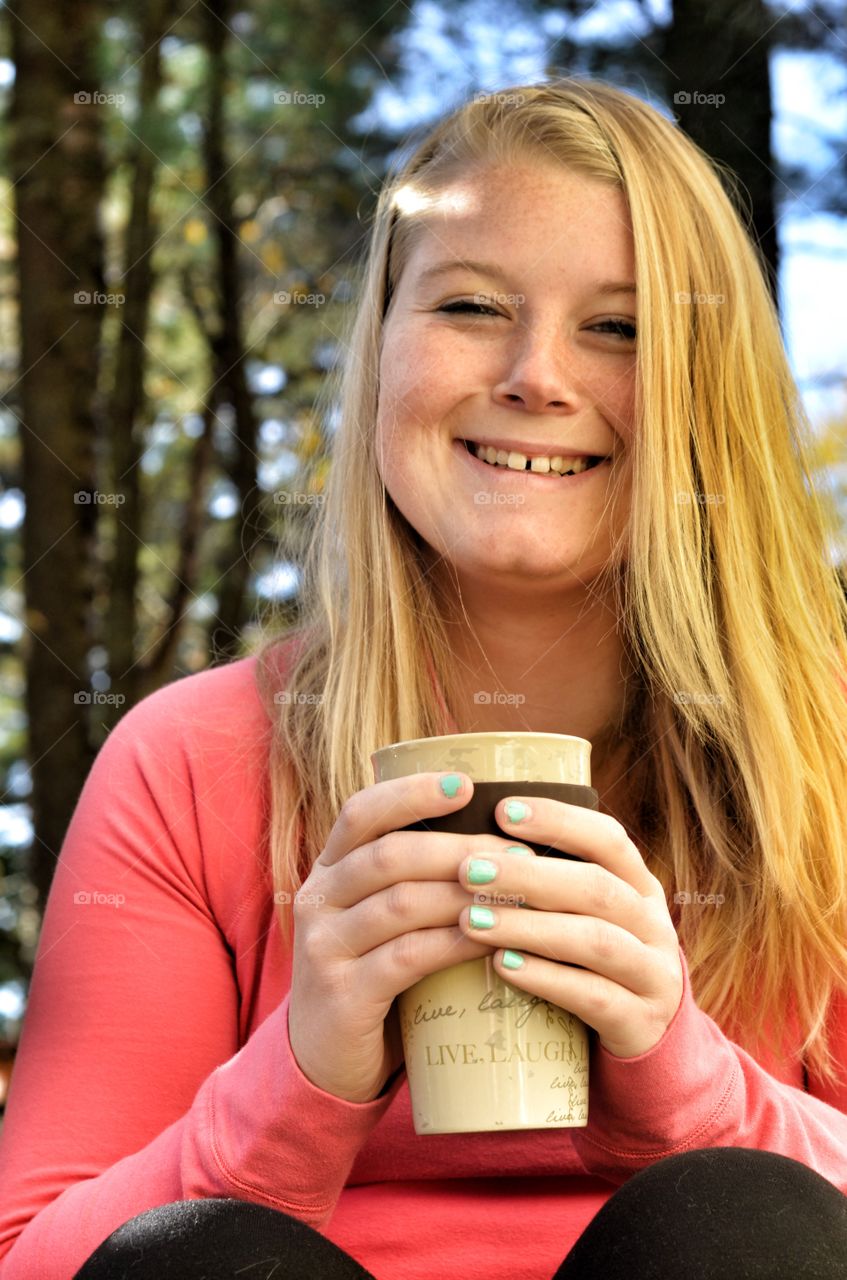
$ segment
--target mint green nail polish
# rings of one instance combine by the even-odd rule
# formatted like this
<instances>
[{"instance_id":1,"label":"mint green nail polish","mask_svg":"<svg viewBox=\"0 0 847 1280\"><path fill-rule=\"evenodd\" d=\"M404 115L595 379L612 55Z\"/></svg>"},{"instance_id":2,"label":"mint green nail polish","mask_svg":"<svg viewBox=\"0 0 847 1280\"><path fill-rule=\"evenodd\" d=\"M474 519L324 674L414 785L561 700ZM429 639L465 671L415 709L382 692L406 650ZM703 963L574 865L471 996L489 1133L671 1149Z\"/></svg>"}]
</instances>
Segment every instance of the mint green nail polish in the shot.
<instances>
[{"instance_id":1,"label":"mint green nail polish","mask_svg":"<svg viewBox=\"0 0 847 1280\"><path fill-rule=\"evenodd\" d=\"M469 915L470 924L472 928L481 929L489 929L493 927L495 923L495 917L493 912L486 907L475 905L470 908Z\"/></svg>"},{"instance_id":2,"label":"mint green nail polish","mask_svg":"<svg viewBox=\"0 0 847 1280\"><path fill-rule=\"evenodd\" d=\"M531 851L524 847L518 846L511 846L506 849L507 853L525 856L531 856Z\"/></svg>"},{"instance_id":3,"label":"mint green nail polish","mask_svg":"<svg viewBox=\"0 0 847 1280\"><path fill-rule=\"evenodd\" d=\"M524 964L524 959L520 954L510 950L505 950L503 954L502 963L504 968L512 970L521 968Z\"/></svg>"},{"instance_id":4,"label":"mint green nail polish","mask_svg":"<svg viewBox=\"0 0 847 1280\"><path fill-rule=\"evenodd\" d=\"M455 797L462 788L463 778L458 774L453 773L442 776L440 780L440 785L444 795L451 799Z\"/></svg>"},{"instance_id":5,"label":"mint green nail polish","mask_svg":"<svg viewBox=\"0 0 847 1280\"><path fill-rule=\"evenodd\" d=\"M508 801L505 807L505 811L507 819L510 823L518 823L527 818L530 812L529 807L520 801Z\"/></svg>"},{"instance_id":6,"label":"mint green nail polish","mask_svg":"<svg viewBox=\"0 0 847 1280\"><path fill-rule=\"evenodd\" d=\"M498 869L495 863L483 858L475 858L470 861L468 872L468 882L475 885L480 885L490 883L495 877Z\"/></svg>"}]
</instances>

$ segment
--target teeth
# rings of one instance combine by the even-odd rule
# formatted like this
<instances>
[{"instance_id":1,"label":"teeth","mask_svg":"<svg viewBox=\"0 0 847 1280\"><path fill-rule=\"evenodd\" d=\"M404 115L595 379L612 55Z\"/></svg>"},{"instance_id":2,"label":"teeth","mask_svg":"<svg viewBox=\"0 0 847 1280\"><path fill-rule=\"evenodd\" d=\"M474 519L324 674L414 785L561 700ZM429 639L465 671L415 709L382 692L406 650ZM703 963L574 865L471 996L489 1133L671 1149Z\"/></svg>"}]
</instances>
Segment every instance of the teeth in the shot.
<instances>
[{"instance_id":1,"label":"teeth","mask_svg":"<svg viewBox=\"0 0 847 1280\"><path fill-rule=\"evenodd\" d=\"M579 474L588 469L588 457L574 459L555 455L549 458L545 456L534 457L529 462L529 468L533 473L544 474L551 472L561 475ZM472 444L471 449L477 457L491 465L506 466L512 470L526 471L528 460L526 455L516 451L497 450L491 446Z\"/></svg>"},{"instance_id":2,"label":"teeth","mask_svg":"<svg viewBox=\"0 0 847 1280\"><path fill-rule=\"evenodd\" d=\"M568 473L578 474L588 469L588 461L586 457L578 459L563 461L563 467L562 474L570 474Z\"/></svg>"}]
</instances>

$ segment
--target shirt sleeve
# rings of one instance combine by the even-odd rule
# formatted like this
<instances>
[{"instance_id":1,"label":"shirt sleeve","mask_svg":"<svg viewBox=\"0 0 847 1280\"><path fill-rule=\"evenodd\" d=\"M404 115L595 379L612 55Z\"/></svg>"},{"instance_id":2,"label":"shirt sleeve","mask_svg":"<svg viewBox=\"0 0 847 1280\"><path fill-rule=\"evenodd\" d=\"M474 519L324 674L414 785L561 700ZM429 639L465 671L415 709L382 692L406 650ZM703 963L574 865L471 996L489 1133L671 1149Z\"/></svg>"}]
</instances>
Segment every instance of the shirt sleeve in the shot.
<instances>
[{"instance_id":1,"label":"shirt sleeve","mask_svg":"<svg viewBox=\"0 0 847 1280\"><path fill-rule=\"evenodd\" d=\"M45 910L27 1009L0 1144L0 1280L66 1280L117 1227L147 1209L182 1199L231 1197L279 1208L319 1228L330 1218L356 1154L393 1099L401 1080L372 1103L351 1103L323 1092L302 1075L287 1037L287 994L243 1044L238 1043L239 993L232 951L210 905L197 814L202 802L202 749L188 753L182 726L190 721L189 696L209 696L209 685L189 687L202 673L151 694L125 715L97 754L68 828Z\"/></svg>"},{"instance_id":2,"label":"shirt sleeve","mask_svg":"<svg viewBox=\"0 0 847 1280\"><path fill-rule=\"evenodd\" d=\"M773 1078L750 1054L729 1039L693 999L685 955L679 947L685 984L679 1008L660 1041L647 1052L632 1058L619 1058L594 1039L589 1071L589 1125L571 1132L574 1144L587 1170L620 1185L637 1171L666 1156L697 1148L723 1146L755 1148L797 1159L847 1194L847 1087L824 1086L812 1076L808 1085L818 1097ZM840 996L834 1001L832 1015L833 1048L840 1066L844 1064L847 1045L847 1004Z\"/></svg>"}]
</instances>

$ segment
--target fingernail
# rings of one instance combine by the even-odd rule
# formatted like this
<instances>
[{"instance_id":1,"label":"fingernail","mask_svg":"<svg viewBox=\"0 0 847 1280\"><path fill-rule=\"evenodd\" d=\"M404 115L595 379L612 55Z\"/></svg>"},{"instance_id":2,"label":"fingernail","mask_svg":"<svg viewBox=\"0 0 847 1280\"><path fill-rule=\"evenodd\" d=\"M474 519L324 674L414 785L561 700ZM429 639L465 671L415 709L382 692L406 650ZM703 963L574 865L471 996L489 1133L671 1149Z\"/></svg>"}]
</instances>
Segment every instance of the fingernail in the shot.
<instances>
[{"instance_id":1,"label":"fingernail","mask_svg":"<svg viewBox=\"0 0 847 1280\"><path fill-rule=\"evenodd\" d=\"M531 810L527 805L520 801L512 800L505 805L505 812L508 822L516 824L531 816Z\"/></svg>"},{"instance_id":2,"label":"fingernail","mask_svg":"<svg viewBox=\"0 0 847 1280\"><path fill-rule=\"evenodd\" d=\"M461 775L453 773L443 775L440 779L440 786L445 796L452 799L462 790L463 784L463 780Z\"/></svg>"},{"instance_id":3,"label":"fingernail","mask_svg":"<svg viewBox=\"0 0 847 1280\"><path fill-rule=\"evenodd\" d=\"M507 853L515 854L525 856L531 856L531 851L525 847L517 846L511 846L506 849Z\"/></svg>"},{"instance_id":4,"label":"fingernail","mask_svg":"<svg viewBox=\"0 0 847 1280\"><path fill-rule=\"evenodd\" d=\"M502 960L502 964L504 968L511 970L520 969L524 964L524 957L518 953L511 950L504 950Z\"/></svg>"},{"instance_id":5,"label":"fingernail","mask_svg":"<svg viewBox=\"0 0 847 1280\"><path fill-rule=\"evenodd\" d=\"M481 929L489 929L493 927L495 923L495 917L493 912L489 909L483 906L473 905L469 911L469 921L472 928Z\"/></svg>"},{"instance_id":6,"label":"fingernail","mask_svg":"<svg viewBox=\"0 0 847 1280\"><path fill-rule=\"evenodd\" d=\"M498 869L495 863L483 858L473 858L469 864L467 876L469 883L479 885L490 883L495 877Z\"/></svg>"}]
</instances>

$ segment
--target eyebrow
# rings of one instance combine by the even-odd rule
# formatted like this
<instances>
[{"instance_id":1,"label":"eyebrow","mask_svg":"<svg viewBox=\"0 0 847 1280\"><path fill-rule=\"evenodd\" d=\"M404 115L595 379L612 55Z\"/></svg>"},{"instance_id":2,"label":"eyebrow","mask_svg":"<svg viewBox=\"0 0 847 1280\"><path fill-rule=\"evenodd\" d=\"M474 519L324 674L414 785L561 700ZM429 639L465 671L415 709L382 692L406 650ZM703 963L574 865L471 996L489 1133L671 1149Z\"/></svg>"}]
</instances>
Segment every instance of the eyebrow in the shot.
<instances>
[{"instance_id":1,"label":"eyebrow","mask_svg":"<svg viewBox=\"0 0 847 1280\"><path fill-rule=\"evenodd\" d=\"M505 272L496 265L475 260L457 259L441 260L420 273L419 279L420 283L460 270L471 272L504 282L508 279ZM630 281L612 281L599 281L594 288L594 292L604 295L622 293L636 294L636 285Z\"/></svg>"}]
</instances>

